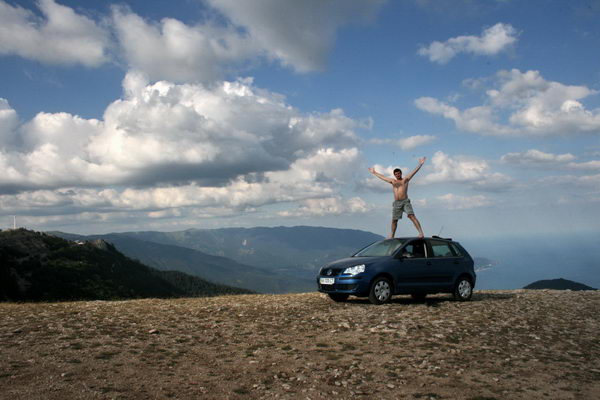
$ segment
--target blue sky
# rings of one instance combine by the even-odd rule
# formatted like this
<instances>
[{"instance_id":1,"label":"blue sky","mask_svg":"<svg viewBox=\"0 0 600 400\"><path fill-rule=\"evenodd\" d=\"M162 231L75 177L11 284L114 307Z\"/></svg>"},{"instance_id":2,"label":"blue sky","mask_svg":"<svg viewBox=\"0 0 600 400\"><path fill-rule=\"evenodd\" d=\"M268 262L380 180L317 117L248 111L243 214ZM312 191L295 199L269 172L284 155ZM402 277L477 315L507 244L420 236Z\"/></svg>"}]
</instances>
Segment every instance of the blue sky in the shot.
<instances>
[{"instance_id":1,"label":"blue sky","mask_svg":"<svg viewBox=\"0 0 600 400\"><path fill-rule=\"evenodd\" d=\"M440 233L460 238L518 234L598 232L600 203L600 1L322 0L218 0L89 2L73 1L0 1L0 171L0 227L11 226L15 214L20 225L39 230L60 230L81 233L139 230L171 230L236 226L319 225L388 233L392 198L390 186L367 173L369 165L388 175L396 166L408 173L424 155L428 161L411 182L409 196L427 235ZM409 220L401 220L397 234L412 235L416 232Z\"/></svg>"}]
</instances>

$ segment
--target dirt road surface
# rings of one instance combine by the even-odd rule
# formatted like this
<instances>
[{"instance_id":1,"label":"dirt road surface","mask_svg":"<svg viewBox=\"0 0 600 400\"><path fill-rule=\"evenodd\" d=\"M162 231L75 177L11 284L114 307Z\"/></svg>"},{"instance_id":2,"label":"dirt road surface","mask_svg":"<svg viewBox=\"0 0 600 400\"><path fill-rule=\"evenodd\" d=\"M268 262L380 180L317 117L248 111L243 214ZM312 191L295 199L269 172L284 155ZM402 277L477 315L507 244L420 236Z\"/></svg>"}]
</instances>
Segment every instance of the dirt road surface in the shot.
<instances>
[{"instance_id":1,"label":"dirt road surface","mask_svg":"<svg viewBox=\"0 0 600 400\"><path fill-rule=\"evenodd\" d=\"M420 303L400 295L387 305L375 306L360 298L337 304L321 293L282 295L250 295L168 300L99 301L25 304L0 303L0 399L192 399L466 399L470 400L515 399L600 399L600 291L477 291L470 302L456 302L446 295L433 296Z\"/></svg>"}]
</instances>

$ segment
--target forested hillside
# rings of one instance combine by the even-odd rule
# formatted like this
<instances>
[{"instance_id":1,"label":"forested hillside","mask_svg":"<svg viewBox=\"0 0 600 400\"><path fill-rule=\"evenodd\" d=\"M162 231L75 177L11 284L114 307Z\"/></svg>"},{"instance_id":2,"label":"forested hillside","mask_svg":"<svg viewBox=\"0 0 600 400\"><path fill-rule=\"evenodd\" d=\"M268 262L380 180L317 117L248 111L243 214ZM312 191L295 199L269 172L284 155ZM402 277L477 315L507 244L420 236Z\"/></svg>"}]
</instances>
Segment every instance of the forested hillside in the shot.
<instances>
[{"instance_id":1,"label":"forested hillside","mask_svg":"<svg viewBox=\"0 0 600 400\"><path fill-rule=\"evenodd\" d=\"M21 301L91 300L102 299L122 299L152 297L210 296L214 295L252 293L247 290L214 284L199 278L176 272L156 270L126 257L110 244L102 240L83 242L70 241L53 236L23 229L0 231L0 300Z\"/></svg>"}]
</instances>

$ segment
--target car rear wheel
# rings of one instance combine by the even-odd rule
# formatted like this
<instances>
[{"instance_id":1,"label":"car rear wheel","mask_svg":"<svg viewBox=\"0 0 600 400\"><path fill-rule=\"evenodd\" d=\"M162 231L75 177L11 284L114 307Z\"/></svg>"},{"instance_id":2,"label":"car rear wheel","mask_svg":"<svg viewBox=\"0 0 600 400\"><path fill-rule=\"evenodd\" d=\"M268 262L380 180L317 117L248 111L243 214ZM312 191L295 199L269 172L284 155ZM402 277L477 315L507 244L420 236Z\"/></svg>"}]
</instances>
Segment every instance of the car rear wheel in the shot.
<instances>
[{"instance_id":1,"label":"car rear wheel","mask_svg":"<svg viewBox=\"0 0 600 400\"><path fill-rule=\"evenodd\" d=\"M331 299L336 302L344 302L348 299L349 295L350 294L338 293L329 293L328 295L330 298Z\"/></svg>"},{"instance_id":2,"label":"car rear wheel","mask_svg":"<svg viewBox=\"0 0 600 400\"><path fill-rule=\"evenodd\" d=\"M453 294L455 300L460 301L467 301L471 298L473 290L473 285L468 277L460 277L456 282Z\"/></svg>"},{"instance_id":3,"label":"car rear wheel","mask_svg":"<svg viewBox=\"0 0 600 400\"><path fill-rule=\"evenodd\" d=\"M382 304L387 302L391 299L392 295L392 286L391 281L387 278L383 277L379 277L374 280L371 286L369 297L370 302L377 305Z\"/></svg>"}]
</instances>

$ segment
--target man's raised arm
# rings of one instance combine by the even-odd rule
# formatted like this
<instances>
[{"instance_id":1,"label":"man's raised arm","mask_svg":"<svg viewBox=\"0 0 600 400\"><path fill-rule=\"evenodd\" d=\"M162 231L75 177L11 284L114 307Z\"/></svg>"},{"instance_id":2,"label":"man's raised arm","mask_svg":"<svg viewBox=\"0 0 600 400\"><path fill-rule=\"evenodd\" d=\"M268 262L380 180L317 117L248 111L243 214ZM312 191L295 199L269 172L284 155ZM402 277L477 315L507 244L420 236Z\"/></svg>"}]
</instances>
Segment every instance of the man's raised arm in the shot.
<instances>
[{"instance_id":1,"label":"man's raised arm","mask_svg":"<svg viewBox=\"0 0 600 400\"><path fill-rule=\"evenodd\" d=\"M373 168L372 167L368 169L369 171L370 172L377 177L389 183L393 183L393 179L386 177L383 175L379 173Z\"/></svg>"},{"instance_id":2,"label":"man's raised arm","mask_svg":"<svg viewBox=\"0 0 600 400\"><path fill-rule=\"evenodd\" d=\"M420 169L425 162L426 161L426 157L424 157L419 159L419 165L404 179L409 180L420 170Z\"/></svg>"}]
</instances>

